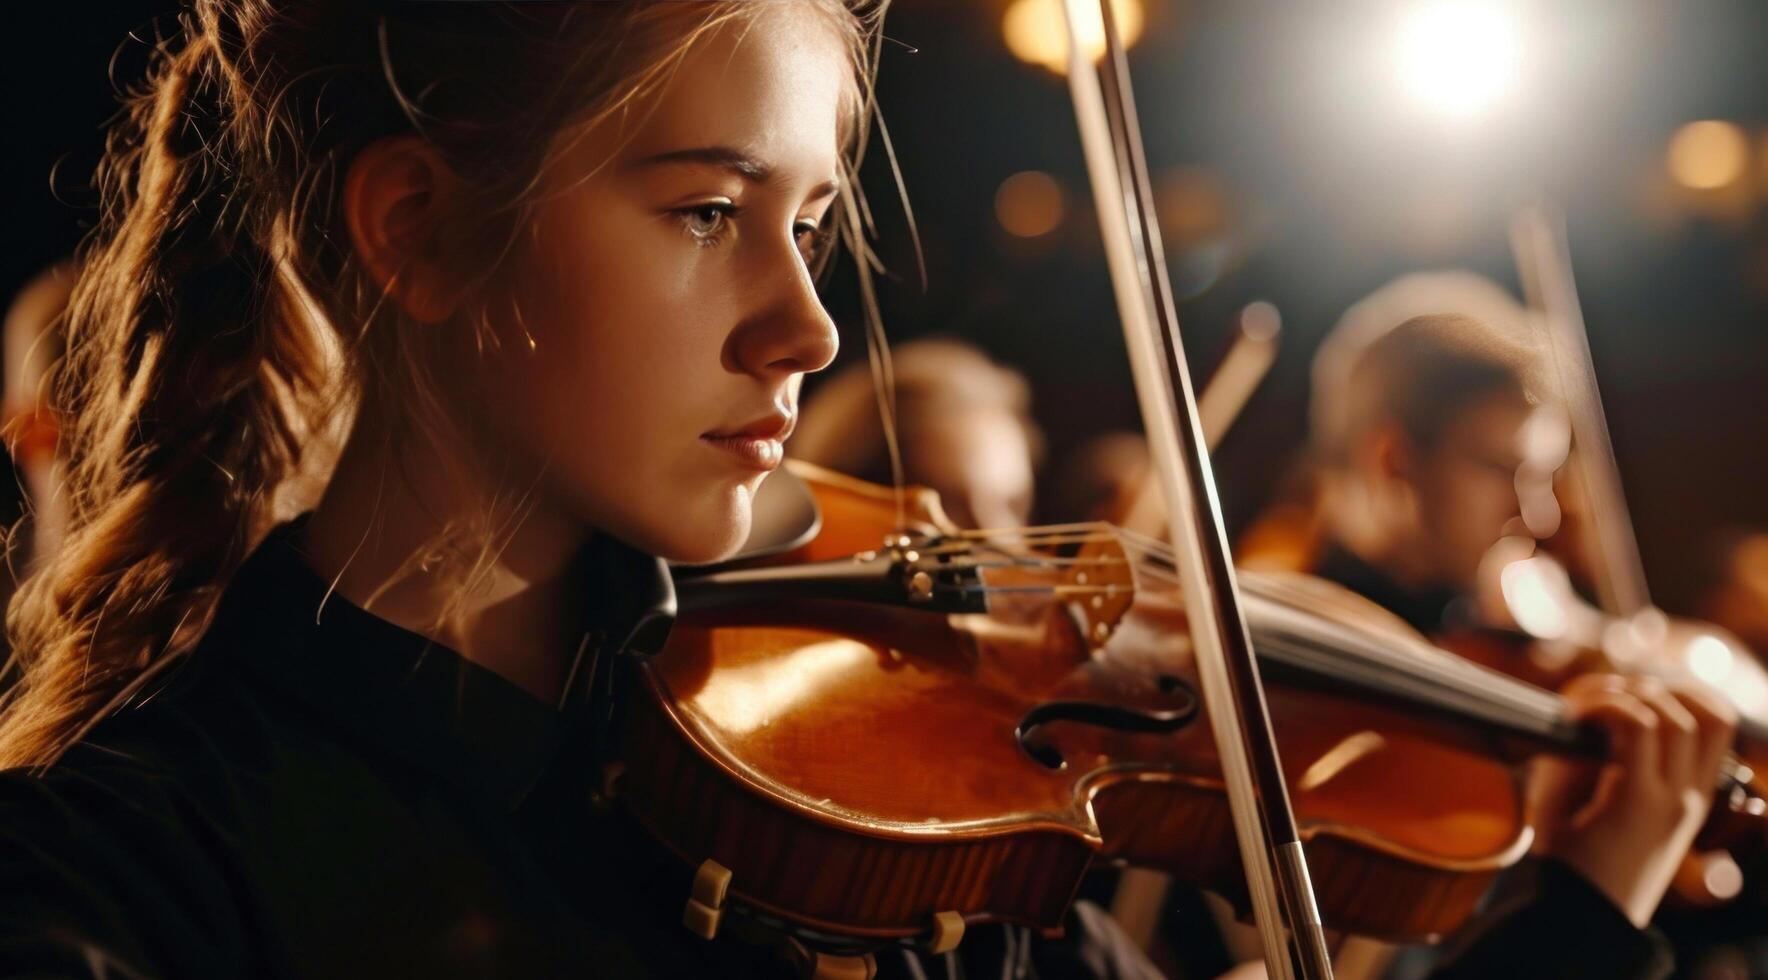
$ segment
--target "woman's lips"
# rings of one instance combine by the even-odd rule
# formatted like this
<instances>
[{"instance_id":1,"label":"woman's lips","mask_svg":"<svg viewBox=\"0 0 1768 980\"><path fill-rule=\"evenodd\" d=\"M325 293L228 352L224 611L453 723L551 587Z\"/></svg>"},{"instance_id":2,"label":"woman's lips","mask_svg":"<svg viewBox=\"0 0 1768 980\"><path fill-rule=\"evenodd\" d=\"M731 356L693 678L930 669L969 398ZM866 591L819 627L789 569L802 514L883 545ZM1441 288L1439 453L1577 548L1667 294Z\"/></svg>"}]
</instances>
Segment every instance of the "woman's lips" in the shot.
<instances>
[{"instance_id":1,"label":"woman's lips","mask_svg":"<svg viewBox=\"0 0 1768 980\"><path fill-rule=\"evenodd\" d=\"M763 472L775 470L783 460L783 443L780 439L739 435L731 436L720 436L706 435L701 437L705 443L730 453L743 465Z\"/></svg>"},{"instance_id":2,"label":"woman's lips","mask_svg":"<svg viewBox=\"0 0 1768 980\"><path fill-rule=\"evenodd\" d=\"M777 468L783 460L783 444L795 426L795 415L771 415L745 425L704 434L700 437L707 444L730 453L743 465L764 472Z\"/></svg>"}]
</instances>

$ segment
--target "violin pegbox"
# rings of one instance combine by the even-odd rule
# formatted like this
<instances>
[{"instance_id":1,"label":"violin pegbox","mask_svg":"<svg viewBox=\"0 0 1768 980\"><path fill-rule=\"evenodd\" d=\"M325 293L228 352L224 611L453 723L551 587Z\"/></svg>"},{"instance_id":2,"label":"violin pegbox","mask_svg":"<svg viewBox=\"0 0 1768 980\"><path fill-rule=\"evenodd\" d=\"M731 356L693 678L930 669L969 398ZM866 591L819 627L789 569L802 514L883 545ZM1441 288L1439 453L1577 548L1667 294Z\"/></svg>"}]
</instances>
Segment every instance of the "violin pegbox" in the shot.
<instances>
[{"instance_id":1,"label":"violin pegbox","mask_svg":"<svg viewBox=\"0 0 1768 980\"><path fill-rule=\"evenodd\" d=\"M888 567L895 591L906 605L941 612L968 613L986 612L988 608L988 591L982 584L979 565L971 559L967 544L951 542L940 536L917 536L900 532L887 535L880 549L859 553L853 560L863 565L881 563Z\"/></svg>"}]
</instances>

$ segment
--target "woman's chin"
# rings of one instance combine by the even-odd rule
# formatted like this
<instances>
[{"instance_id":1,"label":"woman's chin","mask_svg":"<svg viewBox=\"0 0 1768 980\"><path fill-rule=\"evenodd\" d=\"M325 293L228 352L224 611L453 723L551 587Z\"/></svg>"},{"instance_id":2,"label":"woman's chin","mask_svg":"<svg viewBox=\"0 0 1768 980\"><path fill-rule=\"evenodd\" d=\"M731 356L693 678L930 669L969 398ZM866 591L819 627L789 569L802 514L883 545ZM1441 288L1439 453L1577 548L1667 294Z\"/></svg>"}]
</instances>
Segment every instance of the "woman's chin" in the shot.
<instances>
[{"instance_id":1,"label":"woman's chin","mask_svg":"<svg viewBox=\"0 0 1768 980\"><path fill-rule=\"evenodd\" d=\"M614 534L634 547L669 561L682 564L708 564L727 558L739 550L747 540L752 522L751 502L747 487L739 487L735 492L718 494L716 498L698 501L674 511L637 522L624 533L616 530Z\"/></svg>"}]
</instances>

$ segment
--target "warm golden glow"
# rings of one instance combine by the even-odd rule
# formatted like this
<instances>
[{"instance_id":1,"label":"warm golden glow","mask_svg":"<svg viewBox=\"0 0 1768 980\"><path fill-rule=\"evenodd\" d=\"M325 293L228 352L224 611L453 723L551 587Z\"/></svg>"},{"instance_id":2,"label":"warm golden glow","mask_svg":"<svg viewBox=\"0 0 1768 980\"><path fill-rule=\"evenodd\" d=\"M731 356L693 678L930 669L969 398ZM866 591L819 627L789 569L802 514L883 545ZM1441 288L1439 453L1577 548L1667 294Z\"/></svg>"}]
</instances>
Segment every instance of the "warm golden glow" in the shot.
<instances>
[{"instance_id":1,"label":"warm golden glow","mask_svg":"<svg viewBox=\"0 0 1768 980\"><path fill-rule=\"evenodd\" d=\"M1013 0L1003 18L1002 29L1008 48L1021 60L1042 66L1055 73L1066 74L1068 62L1067 30L1061 0ZM1094 62L1103 56L1105 48L1103 21L1094 0L1079 4L1083 14L1078 25L1085 51ZM1133 46L1142 33L1145 19L1142 0L1112 0L1112 10L1125 47Z\"/></svg>"},{"instance_id":2,"label":"warm golden glow","mask_svg":"<svg viewBox=\"0 0 1768 980\"><path fill-rule=\"evenodd\" d=\"M1716 120L1705 120L1687 124L1677 131L1670 141L1667 156L1669 174L1678 183L1693 189L1708 190L1728 186L1742 177L1747 167L1749 151L1748 139L1742 129L1733 123Z\"/></svg>"},{"instance_id":3,"label":"warm golden glow","mask_svg":"<svg viewBox=\"0 0 1768 980\"><path fill-rule=\"evenodd\" d=\"M1007 178L1000 186L995 197L995 209L998 221L1006 231L1017 237L1034 238L1050 233L1059 225L1063 217L1064 205L1061 188L1051 176L1039 171L1024 171Z\"/></svg>"},{"instance_id":4,"label":"warm golden glow","mask_svg":"<svg viewBox=\"0 0 1768 980\"><path fill-rule=\"evenodd\" d=\"M1753 590L1760 592L1768 592L1768 534L1757 533L1749 536L1736 548L1732 561L1734 573L1738 580Z\"/></svg>"},{"instance_id":5,"label":"warm golden glow","mask_svg":"<svg viewBox=\"0 0 1768 980\"><path fill-rule=\"evenodd\" d=\"M833 640L809 645L778 658L715 672L700 691L691 698L693 705L713 724L732 733L752 733L827 693L851 672L874 663L879 655L873 648L853 640Z\"/></svg>"}]
</instances>

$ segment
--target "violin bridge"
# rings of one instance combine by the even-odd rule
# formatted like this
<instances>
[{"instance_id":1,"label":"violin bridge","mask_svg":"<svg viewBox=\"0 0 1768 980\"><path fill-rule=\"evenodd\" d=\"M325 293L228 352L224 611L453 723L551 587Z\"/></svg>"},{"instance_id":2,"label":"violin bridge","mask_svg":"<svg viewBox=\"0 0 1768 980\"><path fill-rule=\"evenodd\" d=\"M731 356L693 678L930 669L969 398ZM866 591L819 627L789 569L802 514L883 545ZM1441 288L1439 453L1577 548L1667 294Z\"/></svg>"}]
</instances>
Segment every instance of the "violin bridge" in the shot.
<instances>
[{"instance_id":1,"label":"violin bridge","mask_svg":"<svg viewBox=\"0 0 1768 980\"><path fill-rule=\"evenodd\" d=\"M1059 593L1065 595L1089 645L1096 650L1104 647L1115 631L1118 623L1132 604L1136 589L1133 568L1119 541L1113 537L1088 542L1071 558Z\"/></svg>"},{"instance_id":2,"label":"violin bridge","mask_svg":"<svg viewBox=\"0 0 1768 980\"><path fill-rule=\"evenodd\" d=\"M703 939L710 940L716 936L721 922L724 903L733 873L712 859L706 859L696 870L688 899L684 906L683 923L688 930Z\"/></svg>"}]
</instances>

